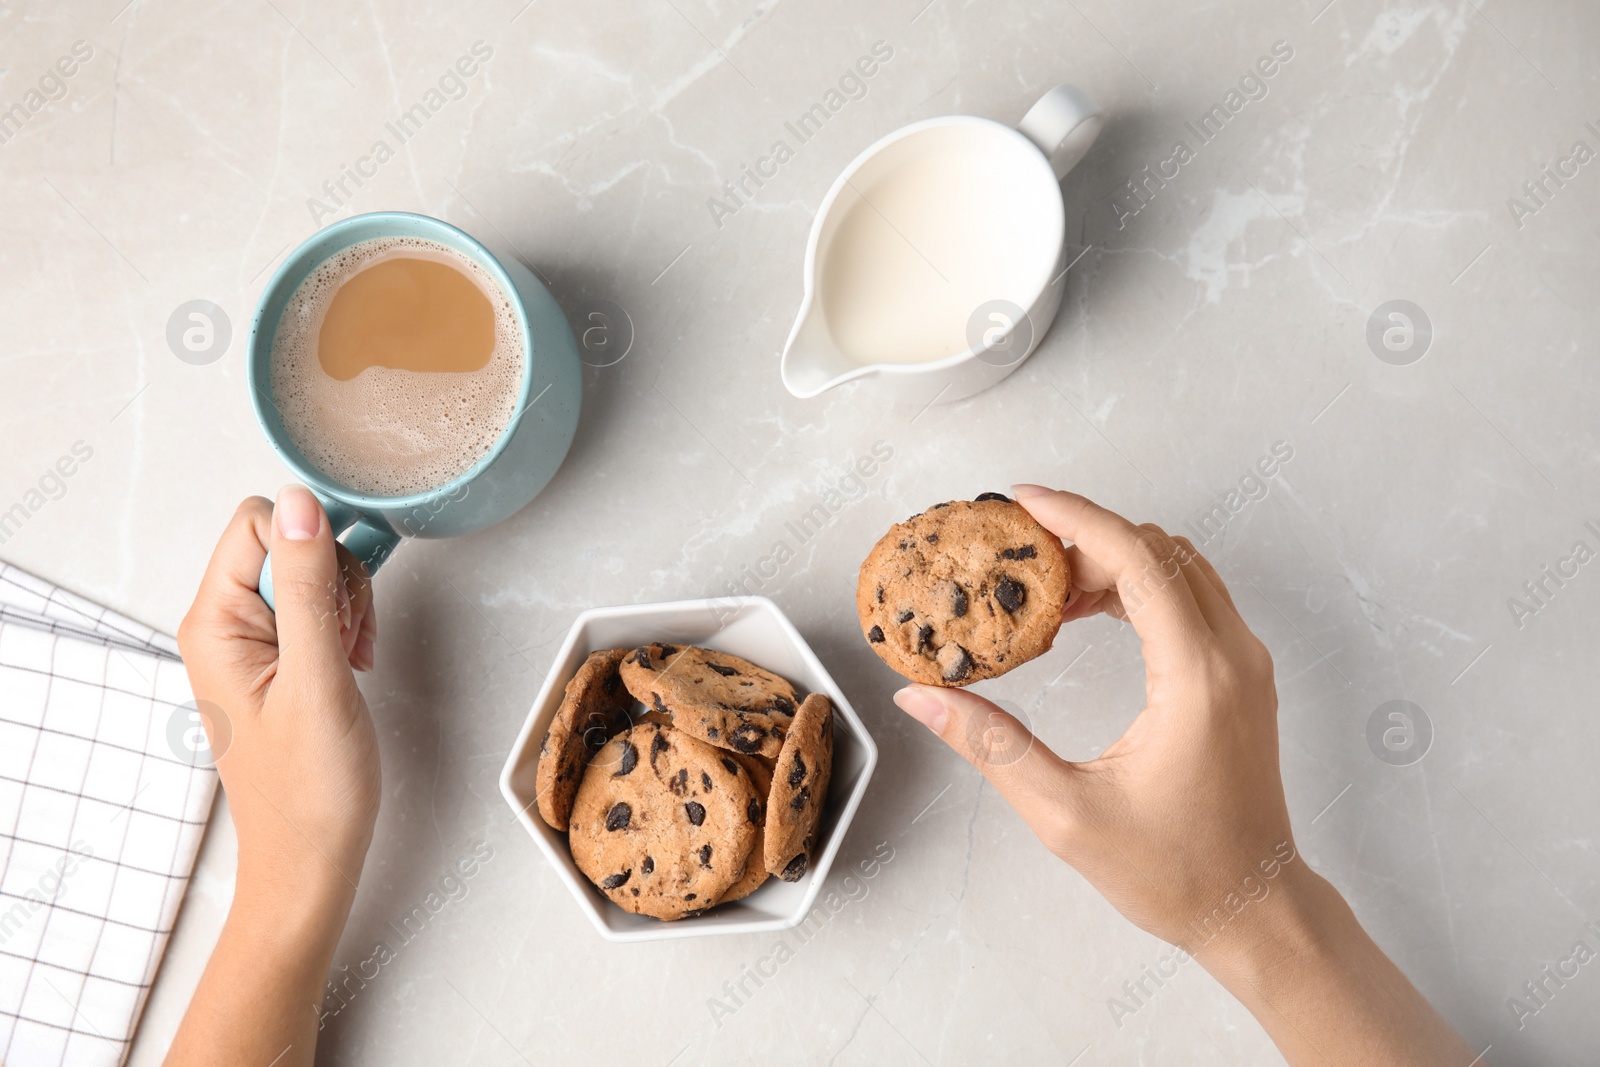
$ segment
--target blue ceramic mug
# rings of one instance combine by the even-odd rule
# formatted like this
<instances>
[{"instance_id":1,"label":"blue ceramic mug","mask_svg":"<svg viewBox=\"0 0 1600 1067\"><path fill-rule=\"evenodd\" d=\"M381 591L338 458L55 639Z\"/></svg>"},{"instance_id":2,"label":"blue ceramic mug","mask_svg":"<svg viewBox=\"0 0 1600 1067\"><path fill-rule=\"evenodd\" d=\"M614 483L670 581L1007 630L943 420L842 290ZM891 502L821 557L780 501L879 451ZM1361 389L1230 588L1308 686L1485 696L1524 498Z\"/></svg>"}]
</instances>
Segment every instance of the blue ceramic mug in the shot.
<instances>
[{"instance_id":1,"label":"blue ceramic mug","mask_svg":"<svg viewBox=\"0 0 1600 1067\"><path fill-rule=\"evenodd\" d=\"M574 438L581 404L582 380L577 346L562 310L540 280L518 262L503 264L468 234L442 221L422 215L379 211L342 220L316 233L289 255L264 289L253 320L246 357L251 399L256 418L269 442L298 479L315 494L324 507L335 535L374 573L406 536L438 538L471 533L507 518L528 504L555 475ZM404 497L378 497L355 491L317 469L292 443L271 396L271 363L274 334L288 301L311 272L331 257L357 242L394 237L421 238L445 245L480 265L509 297L523 336L523 373L517 410L491 450L473 468L435 489ZM262 570L258 589L269 606L273 604L270 555Z\"/></svg>"}]
</instances>

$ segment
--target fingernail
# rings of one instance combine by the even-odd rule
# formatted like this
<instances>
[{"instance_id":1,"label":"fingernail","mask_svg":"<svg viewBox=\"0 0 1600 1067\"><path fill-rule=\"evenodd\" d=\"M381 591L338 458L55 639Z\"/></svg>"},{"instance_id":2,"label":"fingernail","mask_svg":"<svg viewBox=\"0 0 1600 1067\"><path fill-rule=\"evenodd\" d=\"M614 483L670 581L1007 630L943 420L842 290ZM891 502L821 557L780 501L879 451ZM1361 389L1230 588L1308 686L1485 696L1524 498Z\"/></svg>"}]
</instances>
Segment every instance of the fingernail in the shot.
<instances>
[{"instance_id":1,"label":"fingernail","mask_svg":"<svg viewBox=\"0 0 1600 1067\"><path fill-rule=\"evenodd\" d=\"M309 490L299 485L287 485L278 494L274 509L274 515L279 535L290 541L303 541L313 539L320 529L322 512L320 506Z\"/></svg>"},{"instance_id":2,"label":"fingernail","mask_svg":"<svg viewBox=\"0 0 1600 1067\"><path fill-rule=\"evenodd\" d=\"M1047 495L1055 491L1040 485L1028 483L1022 483L1011 486L1014 496L1019 499L1037 496Z\"/></svg>"},{"instance_id":3,"label":"fingernail","mask_svg":"<svg viewBox=\"0 0 1600 1067\"><path fill-rule=\"evenodd\" d=\"M948 716L948 710L943 701L922 687L912 686L898 691L893 698L896 704L903 710L935 733L941 735Z\"/></svg>"}]
</instances>

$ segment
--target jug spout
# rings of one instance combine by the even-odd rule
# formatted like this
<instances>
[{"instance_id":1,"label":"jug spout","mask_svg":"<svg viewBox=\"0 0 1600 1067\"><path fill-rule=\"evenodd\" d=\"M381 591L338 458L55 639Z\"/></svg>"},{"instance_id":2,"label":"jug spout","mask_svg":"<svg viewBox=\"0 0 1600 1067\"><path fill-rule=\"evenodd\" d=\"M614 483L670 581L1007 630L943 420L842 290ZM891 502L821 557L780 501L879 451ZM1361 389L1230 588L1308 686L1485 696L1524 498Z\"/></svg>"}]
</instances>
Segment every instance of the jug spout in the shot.
<instances>
[{"instance_id":1,"label":"jug spout","mask_svg":"<svg viewBox=\"0 0 1600 1067\"><path fill-rule=\"evenodd\" d=\"M792 395L802 399L810 398L845 382L872 373L871 368L864 367L842 351L834 341L822 314L812 301L808 300L800 313L792 330L781 360L781 375L784 385Z\"/></svg>"}]
</instances>

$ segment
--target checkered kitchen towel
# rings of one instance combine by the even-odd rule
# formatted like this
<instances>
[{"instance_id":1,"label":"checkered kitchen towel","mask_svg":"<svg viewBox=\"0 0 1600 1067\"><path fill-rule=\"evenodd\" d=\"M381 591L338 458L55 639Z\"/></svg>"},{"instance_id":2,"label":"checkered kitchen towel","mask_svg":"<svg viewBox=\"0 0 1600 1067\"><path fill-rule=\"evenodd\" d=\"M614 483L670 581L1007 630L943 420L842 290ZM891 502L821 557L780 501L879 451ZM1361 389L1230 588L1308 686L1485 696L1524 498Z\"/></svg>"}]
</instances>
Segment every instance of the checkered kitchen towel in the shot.
<instances>
[{"instance_id":1,"label":"checkered kitchen towel","mask_svg":"<svg viewBox=\"0 0 1600 1067\"><path fill-rule=\"evenodd\" d=\"M10 1067L93 1067L122 1064L184 894L213 800L216 774L193 754L198 720L173 640L0 562L0 1063Z\"/></svg>"}]
</instances>

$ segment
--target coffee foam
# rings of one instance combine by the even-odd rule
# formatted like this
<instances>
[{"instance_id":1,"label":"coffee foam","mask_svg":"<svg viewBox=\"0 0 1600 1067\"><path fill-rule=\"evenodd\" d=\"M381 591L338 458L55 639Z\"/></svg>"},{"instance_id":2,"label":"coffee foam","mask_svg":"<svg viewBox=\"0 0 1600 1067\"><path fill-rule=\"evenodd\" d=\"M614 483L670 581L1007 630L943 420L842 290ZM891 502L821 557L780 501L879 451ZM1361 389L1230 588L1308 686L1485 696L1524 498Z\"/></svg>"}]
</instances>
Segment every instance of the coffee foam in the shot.
<instances>
[{"instance_id":1,"label":"coffee foam","mask_svg":"<svg viewBox=\"0 0 1600 1067\"><path fill-rule=\"evenodd\" d=\"M289 299L274 334L271 362L271 394L290 441L317 470L354 491L373 496L403 497L437 488L467 472L491 450L514 415L523 380L523 337L511 301L482 266L444 245L416 237L377 238L352 245L317 266ZM471 278L487 295L495 316L495 348L485 367L473 372L420 372L372 366L346 382L331 377L319 363L317 343L324 317L341 285L361 271L396 255L445 261Z\"/></svg>"}]
</instances>

